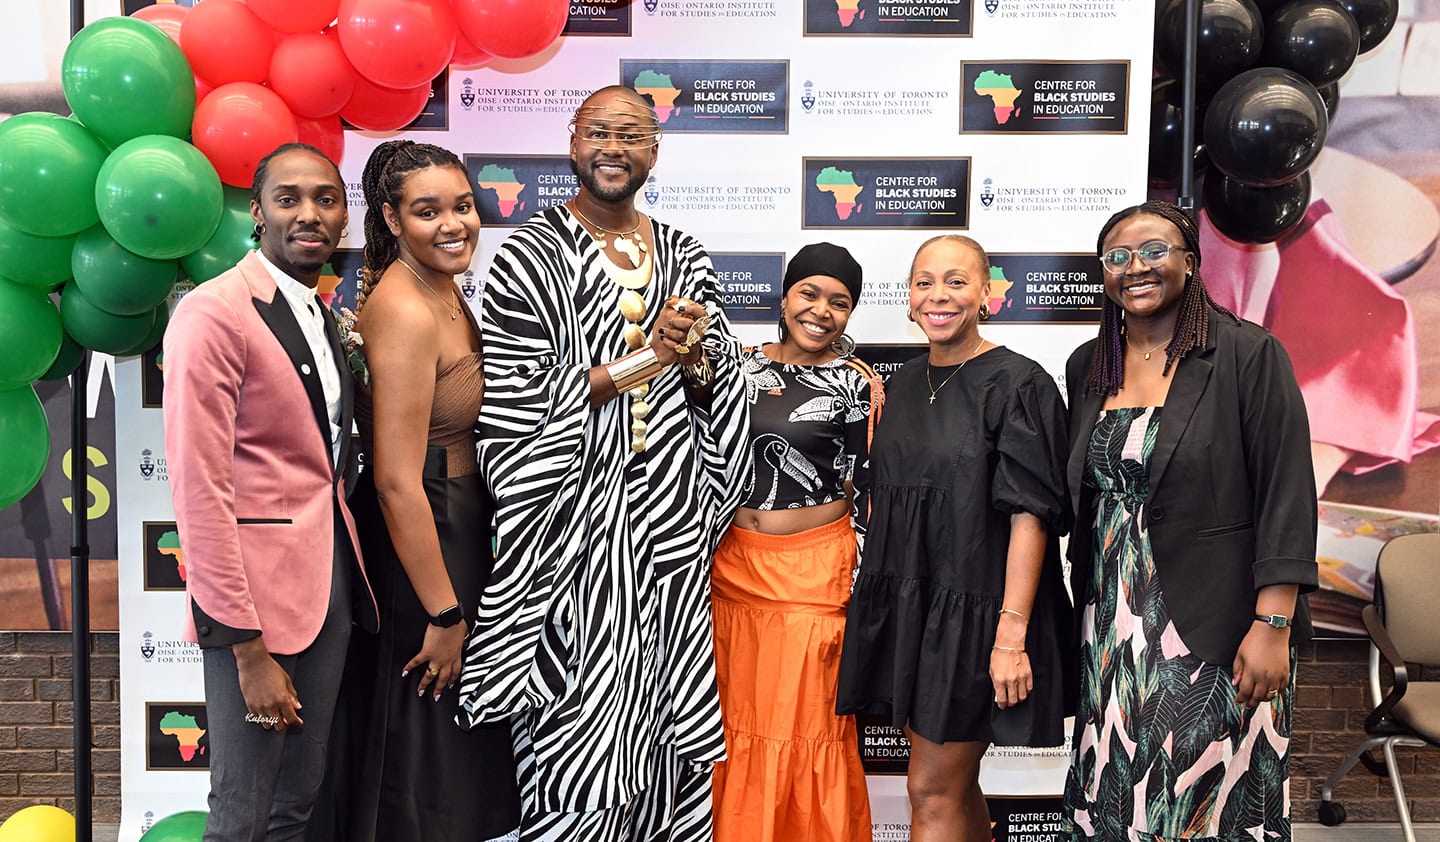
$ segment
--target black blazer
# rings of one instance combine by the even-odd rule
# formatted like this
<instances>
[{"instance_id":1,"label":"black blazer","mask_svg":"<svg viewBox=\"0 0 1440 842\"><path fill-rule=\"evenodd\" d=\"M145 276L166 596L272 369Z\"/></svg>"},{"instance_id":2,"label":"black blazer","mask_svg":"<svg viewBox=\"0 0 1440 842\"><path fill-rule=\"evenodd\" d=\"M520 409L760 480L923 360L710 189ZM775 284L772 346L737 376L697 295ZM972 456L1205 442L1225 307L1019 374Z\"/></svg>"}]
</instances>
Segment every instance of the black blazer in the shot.
<instances>
[{"instance_id":1,"label":"black blazer","mask_svg":"<svg viewBox=\"0 0 1440 842\"><path fill-rule=\"evenodd\" d=\"M1290 361L1279 342L1261 327L1211 311L1208 344L1177 361L1149 465L1150 497L1144 513L1155 565L1173 622L1187 647L1208 663L1229 666L1254 619L1256 589L1276 583L1298 583L1302 594L1317 588L1316 554L1317 508L1307 415ZM1098 340L1091 340L1072 353L1066 368L1071 436L1068 482L1077 521L1068 545L1076 607L1085 602L1093 561L1093 492L1081 484L1088 445L1105 396L1085 393L1084 379ZM1305 598L1296 605L1291 643L1303 642L1313 634Z\"/></svg>"}]
</instances>

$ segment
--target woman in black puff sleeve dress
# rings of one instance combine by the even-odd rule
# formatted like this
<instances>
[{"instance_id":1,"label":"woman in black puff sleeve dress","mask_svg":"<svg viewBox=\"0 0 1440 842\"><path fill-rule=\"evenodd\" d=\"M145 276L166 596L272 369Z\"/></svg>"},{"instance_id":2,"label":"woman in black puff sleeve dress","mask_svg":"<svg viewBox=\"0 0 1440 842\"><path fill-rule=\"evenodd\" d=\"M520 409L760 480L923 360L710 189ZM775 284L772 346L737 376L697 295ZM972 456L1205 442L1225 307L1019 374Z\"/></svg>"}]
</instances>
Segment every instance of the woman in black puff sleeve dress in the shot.
<instances>
[{"instance_id":1,"label":"woman in black puff sleeve dress","mask_svg":"<svg viewBox=\"0 0 1440 842\"><path fill-rule=\"evenodd\" d=\"M928 240L917 252L910 271L910 315L928 335L930 352L904 365L886 384L889 403L872 442L872 511L865 563L860 568L848 613L839 677L838 712L886 715L912 742L908 780L913 842L990 839L988 813L978 781L980 760L989 745L1054 746L1063 742L1063 717L1070 711L1063 672L1074 668L1070 605L1063 588L1057 538L1069 529L1070 517L1065 481L1066 411L1053 380L1036 362L981 338L977 323L988 317L990 264L984 250L970 238L948 235Z\"/></svg>"}]
</instances>

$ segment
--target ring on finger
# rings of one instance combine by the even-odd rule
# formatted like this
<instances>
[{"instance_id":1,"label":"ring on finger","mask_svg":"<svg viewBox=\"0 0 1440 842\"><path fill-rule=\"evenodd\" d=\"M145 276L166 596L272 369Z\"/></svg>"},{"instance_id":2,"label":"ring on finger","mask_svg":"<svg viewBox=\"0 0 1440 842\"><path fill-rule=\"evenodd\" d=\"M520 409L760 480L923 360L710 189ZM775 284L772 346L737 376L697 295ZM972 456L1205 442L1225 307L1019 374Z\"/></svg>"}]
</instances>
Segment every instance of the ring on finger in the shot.
<instances>
[{"instance_id":1,"label":"ring on finger","mask_svg":"<svg viewBox=\"0 0 1440 842\"><path fill-rule=\"evenodd\" d=\"M433 678L439 675L440 671L438 667L435 667L432 663L427 670L427 675Z\"/></svg>"}]
</instances>

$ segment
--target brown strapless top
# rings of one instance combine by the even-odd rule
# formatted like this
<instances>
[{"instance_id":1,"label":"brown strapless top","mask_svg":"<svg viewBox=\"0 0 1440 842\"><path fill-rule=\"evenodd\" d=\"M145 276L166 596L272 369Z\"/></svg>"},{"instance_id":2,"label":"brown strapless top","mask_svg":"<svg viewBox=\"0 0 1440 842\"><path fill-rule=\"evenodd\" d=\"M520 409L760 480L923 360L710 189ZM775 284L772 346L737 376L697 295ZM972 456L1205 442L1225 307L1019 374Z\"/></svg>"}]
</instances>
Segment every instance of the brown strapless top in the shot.
<instances>
[{"instance_id":1,"label":"brown strapless top","mask_svg":"<svg viewBox=\"0 0 1440 842\"><path fill-rule=\"evenodd\" d=\"M437 374L426 443L446 450L447 477L467 476L478 472L475 430L483 395L482 354L477 351L459 357ZM368 465L373 456L373 408L369 387L357 381L355 393L355 415ZM468 306L463 306L466 318L478 335L478 327Z\"/></svg>"}]
</instances>

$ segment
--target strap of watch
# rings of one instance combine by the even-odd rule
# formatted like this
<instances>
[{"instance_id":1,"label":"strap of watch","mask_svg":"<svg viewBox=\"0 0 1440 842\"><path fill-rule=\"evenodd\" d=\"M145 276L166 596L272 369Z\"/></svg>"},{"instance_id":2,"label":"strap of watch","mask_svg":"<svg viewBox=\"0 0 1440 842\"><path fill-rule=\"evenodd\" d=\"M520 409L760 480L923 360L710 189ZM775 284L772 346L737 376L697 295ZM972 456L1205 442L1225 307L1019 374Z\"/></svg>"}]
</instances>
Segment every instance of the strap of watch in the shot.
<instances>
[{"instance_id":1,"label":"strap of watch","mask_svg":"<svg viewBox=\"0 0 1440 842\"><path fill-rule=\"evenodd\" d=\"M456 604L440 612L436 615L429 617L429 624L441 628L450 628L462 622L464 618L464 609L462 604L456 602Z\"/></svg>"},{"instance_id":2,"label":"strap of watch","mask_svg":"<svg viewBox=\"0 0 1440 842\"><path fill-rule=\"evenodd\" d=\"M1283 629L1288 628L1291 624L1290 618L1280 614L1272 614L1266 615L1256 613L1255 620L1265 623L1277 629Z\"/></svg>"}]
</instances>

